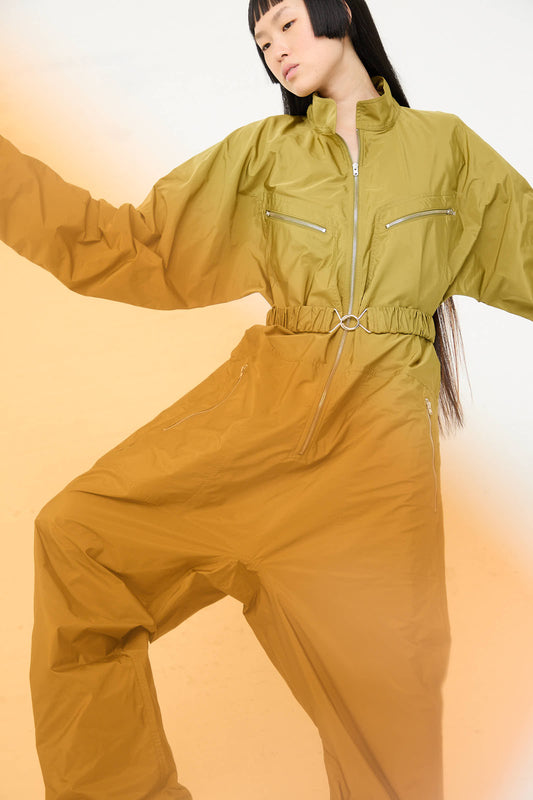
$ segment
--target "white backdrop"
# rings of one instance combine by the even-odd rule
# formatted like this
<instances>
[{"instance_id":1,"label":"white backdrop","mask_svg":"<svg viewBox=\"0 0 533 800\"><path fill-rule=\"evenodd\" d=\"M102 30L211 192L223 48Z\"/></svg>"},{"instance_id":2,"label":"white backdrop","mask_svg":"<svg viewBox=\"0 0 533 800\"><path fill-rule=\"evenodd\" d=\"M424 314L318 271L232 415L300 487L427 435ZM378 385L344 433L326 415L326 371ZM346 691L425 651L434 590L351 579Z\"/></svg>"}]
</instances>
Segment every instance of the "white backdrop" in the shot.
<instances>
[{"instance_id":1,"label":"white backdrop","mask_svg":"<svg viewBox=\"0 0 533 800\"><path fill-rule=\"evenodd\" d=\"M74 296L43 272L1 245L3 386L1 409L4 562L2 579L3 709L0 798L44 798L34 749L27 671L31 622L32 518L48 498L121 438L179 397L226 358L246 327L264 320L268 305L257 294L221 308L165 314ZM71 0L2 0L0 38L0 132L22 149L48 163L66 179L113 203L140 202L158 177L244 123L283 111L279 89L268 81L247 28L245 0L189 2L164 0L76 3ZM463 373L461 386L467 426L452 440L442 442L442 464L449 539L448 552L450 609L455 641L447 686L445 732L449 800L529 800L533 794L533 726L531 628L533 421L533 324L467 298L457 298L471 386ZM327 793L317 736L246 628L234 603L224 601L200 613L153 647L153 664L166 726L184 782L203 800L275 797L286 800L300 797L303 777L310 782L309 800L325 800ZM369 5L411 107L455 112L533 183L531 38L533 31L532 0L447 0L442 4L418 0L370 0ZM186 732L175 721L203 697L208 684L211 694L202 729L194 705ZM222 740L204 738L216 711ZM188 347L192 339L202 349L202 360ZM177 674L172 672L178 646L182 663ZM495 754L503 759L498 771L492 763ZM508 656L497 668L495 654Z\"/></svg>"}]
</instances>

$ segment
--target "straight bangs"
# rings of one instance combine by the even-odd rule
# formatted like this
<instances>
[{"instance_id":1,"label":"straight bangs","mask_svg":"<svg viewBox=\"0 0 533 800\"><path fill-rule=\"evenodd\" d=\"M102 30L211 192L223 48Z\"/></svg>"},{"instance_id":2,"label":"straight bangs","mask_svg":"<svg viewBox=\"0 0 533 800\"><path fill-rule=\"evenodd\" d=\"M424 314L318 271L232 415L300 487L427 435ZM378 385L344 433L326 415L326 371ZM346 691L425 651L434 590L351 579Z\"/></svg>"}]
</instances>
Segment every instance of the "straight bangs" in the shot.
<instances>
[{"instance_id":1,"label":"straight bangs","mask_svg":"<svg viewBox=\"0 0 533 800\"><path fill-rule=\"evenodd\" d=\"M282 0L250 0L248 12L248 21L250 32L254 37L255 31L255 27L260 18L274 6L284 1Z\"/></svg>"},{"instance_id":2,"label":"straight bangs","mask_svg":"<svg viewBox=\"0 0 533 800\"><path fill-rule=\"evenodd\" d=\"M329 38L342 38L350 31L350 18L343 0L304 0L315 36L325 36ZM255 27L260 18L274 6L284 1L282 0L250 0L249 4L248 17L249 29L253 36L255 32Z\"/></svg>"}]
</instances>

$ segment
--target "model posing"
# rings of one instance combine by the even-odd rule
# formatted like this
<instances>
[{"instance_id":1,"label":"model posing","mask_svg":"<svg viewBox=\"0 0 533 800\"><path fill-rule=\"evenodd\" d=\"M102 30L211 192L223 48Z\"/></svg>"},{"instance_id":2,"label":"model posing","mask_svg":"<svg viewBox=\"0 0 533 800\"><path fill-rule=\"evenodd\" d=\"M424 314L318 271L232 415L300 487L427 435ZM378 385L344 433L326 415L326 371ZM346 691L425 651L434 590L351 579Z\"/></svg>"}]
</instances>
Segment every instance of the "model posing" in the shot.
<instances>
[{"instance_id":1,"label":"model posing","mask_svg":"<svg viewBox=\"0 0 533 800\"><path fill-rule=\"evenodd\" d=\"M445 586L438 422L461 423L452 352L457 330L452 295L466 295L533 320L533 190L524 178L455 114L410 109L387 57L366 4L359 0L251 0L249 27L271 79L280 84L286 113L247 124L159 180L139 208L98 201L0 137L0 235L6 243L81 294L159 309L182 309L224 302L259 291L271 305L265 324L250 326L227 360L205 380L111 450L48 502L37 516L35 532L35 611L30 675L38 752L49 800L184 800L192 795L181 785L163 728L148 656L148 645L200 609L230 594L241 601L247 622L320 733L332 800L442 800L441 689L447 667L450 639Z\"/></svg>"}]
</instances>

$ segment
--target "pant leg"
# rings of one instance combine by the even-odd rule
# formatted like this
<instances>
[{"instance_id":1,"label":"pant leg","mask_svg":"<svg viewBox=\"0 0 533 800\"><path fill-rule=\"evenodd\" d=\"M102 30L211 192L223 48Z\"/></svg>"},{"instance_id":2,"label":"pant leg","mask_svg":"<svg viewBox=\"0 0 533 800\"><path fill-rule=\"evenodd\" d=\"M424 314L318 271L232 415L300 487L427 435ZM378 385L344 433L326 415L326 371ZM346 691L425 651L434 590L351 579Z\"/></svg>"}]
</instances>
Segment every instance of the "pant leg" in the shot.
<instances>
[{"instance_id":1,"label":"pant leg","mask_svg":"<svg viewBox=\"0 0 533 800\"><path fill-rule=\"evenodd\" d=\"M235 456L228 461L225 509L231 511L237 498L241 515L252 532L247 568L257 572L258 589L243 613L269 657L316 726L322 739L331 800L443 800L442 717L442 685L447 671L450 643L445 581L443 520L439 478L440 460L436 425L430 438L424 388L406 378L393 385L386 377L366 378L353 386L350 374L331 388L330 404L304 460L294 452L277 465L275 474L254 463L244 476L236 466L244 456L236 451L243 439L235 440Z\"/></svg>"},{"instance_id":2,"label":"pant leg","mask_svg":"<svg viewBox=\"0 0 533 800\"><path fill-rule=\"evenodd\" d=\"M231 536L231 529L217 524L217 512L211 492L216 472L218 440L216 422L224 425L214 410L208 425L203 416L191 417L187 424L164 430L193 409L203 409L231 383L240 364L224 365L205 382L100 459L90 470L74 479L40 511L35 522L35 591L30 676L37 749L46 788L46 800L190 800L190 792L178 783L175 763L164 732L148 655L148 645L200 609L231 593L245 604L255 590L254 582L238 559L238 543Z\"/></svg>"},{"instance_id":3,"label":"pant leg","mask_svg":"<svg viewBox=\"0 0 533 800\"><path fill-rule=\"evenodd\" d=\"M351 528L355 540L349 543L336 526L326 528L338 551L326 557L326 541L315 528L321 522L315 511L315 519L309 522L306 546L285 546L282 563L275 553L264 553L259 561L248 566L258 572L259 591L244 615L269 657L316 726L322 740L331 800L443 800L442 705L441 688L446 672L450 642L443 573L407 576L396 573L379 548L365 554L382 566L382 578L366 574L360 563L361 543L355 544L357 533L368 537L375 530ZM432 531L419 529L419 535L432 537ZM381 546L386 537L378 536Z\"/></svg>"}]
</instances>

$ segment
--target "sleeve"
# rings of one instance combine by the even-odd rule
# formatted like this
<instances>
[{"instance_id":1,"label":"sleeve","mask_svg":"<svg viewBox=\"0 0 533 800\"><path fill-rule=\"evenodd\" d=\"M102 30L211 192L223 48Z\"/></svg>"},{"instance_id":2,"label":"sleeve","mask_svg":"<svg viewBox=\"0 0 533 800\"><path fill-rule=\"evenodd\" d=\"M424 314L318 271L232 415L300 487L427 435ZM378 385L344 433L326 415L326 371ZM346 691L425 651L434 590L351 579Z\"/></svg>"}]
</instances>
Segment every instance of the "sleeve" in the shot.
<instances>
[{"instance_id":1,"label":"sleeve","mask_svg":"<svg viewBox=\"0 0 533 800\"><path fill-rule=\"evenodd\" d=\"M253 122L180 165L155 183L145 200L137 208L127 202L116 208L103 199L94 199L86 190L65 181L43 162L22 153L7 139L0 136L0 239L23 256L50 272L69 289L81 294L156 309L176 309L198 307L230 301L258 291L268 298L269 292L265 271L260 208L247 175L248 154L253 146Z\"/></svg>"},{"instance_id":2,"label":"sleeve","mask_svg":"<svg viewBox=\"0 0 533 800\"><path fill-rule=\"evenodd\" d=\"M451 283L443 299L453 295L466 295L484 303L533 320L533 189L526 179L490 145L457 117L463 159L460 168L457 196L458 218L458 234L450 257Z\"/></svg>"}]
</instances>

